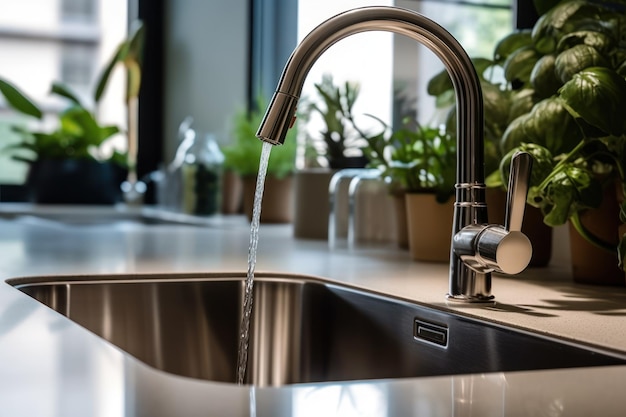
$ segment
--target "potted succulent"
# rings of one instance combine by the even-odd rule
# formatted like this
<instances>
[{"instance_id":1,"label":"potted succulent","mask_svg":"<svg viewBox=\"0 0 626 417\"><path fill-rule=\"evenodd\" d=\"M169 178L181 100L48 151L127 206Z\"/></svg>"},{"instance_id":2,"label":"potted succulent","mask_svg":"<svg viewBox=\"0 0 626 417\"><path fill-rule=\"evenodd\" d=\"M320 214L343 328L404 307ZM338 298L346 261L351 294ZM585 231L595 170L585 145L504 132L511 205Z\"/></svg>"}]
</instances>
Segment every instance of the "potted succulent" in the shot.
<instances>
[{"instance_id":1,"label":"potted succulent","mask_svg":"<svg viewBox=\"0 0 626 417\"><path fill-rule=\"evenodd\" d=\"M503 159L501 174L506 176L508 156L519 148L532 152L535 162L528 202L541 210L545 223L551 226L569 223L572 248L573 273L575 281L624 285L624 274L618 268L618 246L623 254L626 248L618 231L621 222L626 219L624 207L619 211L624 198L626 123L623 110L626 106L626 46L623 35L626 24L626 2L622 0L609 2L577 0L555 3L536 0L536 6L541 16L531 32L513 33L501 41L496 50L495 63L502 65L509 89L520 93L526 89L532 105L509 123L500 143ZM578 263L589 257L592 264L588 266ZM604 224L593 224L593 217L601 219Z\"/></svg>"},{"instance_id":2,"label":"potted succulent","mask_svg":"<svg viewBox=\"0 0 626 417\"><path fill-rule=\"evenodd\" d=\"M224 163L224 169L237 173L241 177L243 184L243 207L246 214L251 220L254 197L262 147L263 143L256 137L256 132L263 118L263 111L266 107L262 98L258 98L252 110L238 112L234 117L233 142L221 148L225 158ZM291 129L283 145L273 147L269 159L260 221L266 223L290 223L293 219L293 174L295 170L295 163L297 142L296 141L297 129Z\"/></svg>"},{"instance_id":3,"label":"potted succulent","mask_svg":"<svg viewBox=\"0 0 626 417\"><path fill-rule=\"evenodd\" d=\"M401 205L397 213L399 220L399 236L404 228L407 232L407 241L413 260L444 262L448 261L453 214L453 199L456 169L456 140L443 129L423 126L410 118L405 118L401 127L393 131L383 121L384 130L379 134L369 137L364 151L370 161L370 166L380 168L390 190L400 204L404 203L406 210L403 214ZM406 226L400 221L406 215Z\"/></svg>"},{"instance_id":4,"label":"potted succulent","mask_svg":"<svg viewBox=\"0 0 626 417\"><path fill-rule=\"evenodd\" d=\"M56 128L51 131L35 129L21 125L14 125L11 129L21 137L21 141L4 148L12 152L12 158L30 164L26 182L32 201L40 203L73 204L113 204L121 199L120 185L123 181L129 166L126 155L116 151L106 155L102 150L102 145L109 139L120 131L119 126L100 124L97 119L97 109L91 109L67 86L58 82L52 82L51 93L68 101L68 107L58 114L58 122ZM105 91L112 68L118 61L124 61L127 66L137 62L137 53L143 34L143 27L140 23L135 32L121 44L115 55L100 77L95 90L93 100L96 108ZM17 87L6 79L0 79L0 91L10 107L25 115L41 120L44 114L40 106L35 103ZM135 71L129 69L128 86L130 99L136 98L139 86L137 76L131 76Z\"/></svg>"}]
</instances>

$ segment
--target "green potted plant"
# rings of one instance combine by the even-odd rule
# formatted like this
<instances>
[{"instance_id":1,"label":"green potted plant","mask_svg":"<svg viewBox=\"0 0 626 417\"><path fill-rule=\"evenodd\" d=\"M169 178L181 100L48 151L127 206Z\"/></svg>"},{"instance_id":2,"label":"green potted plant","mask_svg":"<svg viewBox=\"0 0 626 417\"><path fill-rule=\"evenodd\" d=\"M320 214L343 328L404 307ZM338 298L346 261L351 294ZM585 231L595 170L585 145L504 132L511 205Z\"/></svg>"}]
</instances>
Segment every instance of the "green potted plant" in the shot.
<instances>
[{"instance_id":1,"label":"green potted plant","mask_svg":"<svg viewBox=\"0 0 626 417\"><path fill-rule=\"evenodd\" d=\"M396 196L398 202L405 205L406 211L397 210L398 218L406 217L406 226L399 222L399 235L403 228L408 232L406 238L412 256L414 260L445 262L449 260L449 248L452 229L454 188L456 171L456 140L443 129L423 126L411 118L405 118L401 127L393 130L383 122L384 129L381 133L369 137L364 152L370 161L370 166L381 169L383 178L388 182L390 191ZM403 247L401 238L399 242Z\"/></svg>"},{"instance_id":2,"label":"green potted plant","mask_svg":"<svg viewBox=\"0 0 626 417\"><path fill-rule=\"evenodd\" d=\"M76 204L110 204L121 200L120 185L129 166L126 155L116 151L107 156L101 149L105 142L120 131L119 126L99 124L96 116L97 110L91 109L67 86L58 82L52 82L51 93L63 98L68 102L67 108L58 114L57 125L51 132L15 124L11 129L21 137L21 142L9 145L4 149L12 152L12 158L30 164L26 184L30 191L32 201L40 203ZM17 87L6 79L0 79L0 91L10 107L25 115L41 120L44 114L40 106L35 103ZM112 67L119 58L134 63L133 56L136 43L143 31L141 24L128 40L122 43L111 63L102 74L94 93L94 102L96 108L108 83L109 75ZM138 88L137 82L130 82L137 78L129 75L129 96L136 95Z\"/></svg>"},{"instance_id":3,"label":"green potted plant","mask_svg":"<svg viewBox=\"0 0 626 417\"><path fill-rule=\"evenodd\" d=\"M528 202L541 210L545 223L553 227L569 223L572 250L573 272L575 281L624 285L624 276L618 267L618 248L620 240L619 226L626 218L620 204L624 199L626 120L623 110L626 106L626 46L623 35L626 24L626 3L622 0L611 2L576 0L557 3L536 0L535 4L542 15L531 32L513 33L501 41L496 50L495 62L502 65L510 91L530 91L532 106L510 122L500 142L501 152L505 154L501 168L501 177L505 176L511 152L523 148L533 154L535 162ZM587 258L592 262L587 266L581 263ZM594 223L594 217L603 220L600 224Z\"/></svg>"},{"instance_id":4,"label":"green potted plant","mask_svg":"<svg viewBox=\"0 0 626 417\"><path fill-rule=\"evenodd\" d=\"M322 129L316 134L306 133L305 138L305 166L296 172L294 233L296 237L303 238L326 239L328 235L329 200L328 191L331 178L338 170L350 168L364 168L368 162L361 150L363 139L361 132L354 126L353 107L358 97L360 89L358 84L347 81L338 85L330 74L324 74L321 81L314 84L316 96L302 100L300 107L304 109L300 119L302 124L308 124L312 117L319 116L323 124ZM348 227L342 216L342 226ZM344 206L342 198L340 206Z\"/></svg>"},{"instance_id":5,"label":"green potted plant","mask_svg":"<svg viewBox=\"0 0 626 417\"><path fill-rule=\"evenodd\" d=\"M145 39L145 27L142 21L135 21L128 38L119 44L117 49L101 75L96 87L94 97L97 104L105 91L110 77L115 67L122 66L126 75L126 81L124 102L126 110L126 128L127 150L126 154L127 174L126 180L122 185L125 202L129 204L137 204L142 202L146 184L138 180L137 175L138 133L138 105L142 74L143 50Z\"/></svg>"},{"instance_id":6,"label":"green potted plant","mask_svg":"<svg viewBox=\"0 0 626 417\"><path fill-rule=\"evenodd\" d=\"M233 142L221 148L225 158L224 163L224 169L233 171L241 177L243 184L243 201L244 211L250 220L252 213L255 188L263 142L256 138L256 132L264 116L265 102L262 98L258 98L252 110L238 112L233 118L234 126L232 133ZM296 167L295 163L297 142L295 137L297 133L297 129L291 129L283 145L273 147L269 159L268 167L261 213L261 222L270 223L287 223L293 221L293 174Z\"/></svg>"},{"instance_id":7,"label":"green potted plant","mask_svg":"<svg viewBox=\"0 0 626 417\"><path fill-rule=\"evenodd\" d=\"M320 83L313 84L318 95L317 100L312 100L306 103L306 114L318 114L324 122L324 128L319 133L322 137L315 137L307 136L307 143L310 151L316 157L323 159L328 167L335 170L349 168L364 168L368 161L361 151L363 137L360 131L355 128L353 108L360 91L359 85L348 81L340 85L336 85L331 74L324 74Z\"/></svg>"}]
</instances>

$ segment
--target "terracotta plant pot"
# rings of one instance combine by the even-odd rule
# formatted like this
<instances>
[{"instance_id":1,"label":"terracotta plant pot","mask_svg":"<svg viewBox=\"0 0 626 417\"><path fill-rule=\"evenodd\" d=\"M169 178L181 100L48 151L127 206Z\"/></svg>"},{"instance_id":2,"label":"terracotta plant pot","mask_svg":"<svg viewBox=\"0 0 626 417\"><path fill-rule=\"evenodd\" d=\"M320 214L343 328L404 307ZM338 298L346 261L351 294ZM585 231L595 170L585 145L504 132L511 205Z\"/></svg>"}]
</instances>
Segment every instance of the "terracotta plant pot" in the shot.
<instances>
[{"instance_id":1,"label":"terracotta plant pot","mask_svg":"<svg viewBox=\"0 0 626 417\"><path fill-rule=\"evenodd\" d=\"M264 188L264 193L261 208L260 222L265 223L289 223L293 221L293 177L278 178L271 176L267 176ZM246 177L242 179L243 183L243 202L244 212L250 221L253 213L254 196L256 187L256 176L254 177Z\"/></svg>"},{"instance_id":2,"label":"terracotta plant pot","mask_svg":"<svg viewBox=\"0 0 626 417\"><path fill-rule=\"evenodd\" d=\"M529 266L532 267L544 267L548 265L550 261L552 253L552 247L553 229L543 222L543 216L540 209L526 204L522 231L529 239L533 247L533 254ZM486 193L486 200L488 209L489 223L504 225L506 205L506 193L503 189L487 188Z\"/></svg>"},{"instance_id":3,"label":"terracotta plant pot","mask_svg":"<svg viewBox=\"0 0 626 417\"><path fill-rule=\"evenodd\" d=\"M329 169L319 168L301 170L295 173L294 178L295 183L294 188L294 236L297 238L320 239L328 239L329 199L329 183L335 171Z\"/></svg>"},{"instance_id":4,"label":"terracotta plant pot","mask_svg":"<svg viewBox=\"0 0 626 417\"><path fill-rule=\"evenodd\" d=\"M573 280L578 283L602 285L612 285L621 286L625 285L625 277L624 272L618 266L617 250L612 252L598 247L590 243L581 236L570 223L570 245ZM607 187L604 193L602 204L599 208L584 211L580 216L581 223L590 231L608 243L617 245L620 237L619 207L614 187Z\"/></svg>"},{"instance_id":5,"label":"terracotta plant pot","mask_svg":"<svg viewBox=\"0 0 626 417\"><path fill-rule=\"evenodd\" d=\"M392 193L394 209L394 216L396 228L396 239L398 247L405 249L409 249L409 242L407 218L406 193L402 192Z\"/></svg>"},{"instance_id":6,"label":"terracotta plant pot","mask_svg":"<svg viewBox=\"0 0 626 417\"><path fill-rule=\"evenodd\" d=\"M231 170L225 170L222 180L222 203L221 212L224 214L236 214L241 212L242 204L242 187L243 189L242 181L239 175Z\"/></svg>"},{"instance_id":7,"label":"terracotta plant pot","mask_svg":"<svg viewBox=\"0 0 626 417\"><path fill-rule=\"evenodd\" d=\"M448 262L450 258L452 228L453 224L454 199L450 198L446 203L442 204L437 202L434 194L406 193L406 202L409 248L412 259L418 261L441 262Z\"/></svg>"}]
</instances>

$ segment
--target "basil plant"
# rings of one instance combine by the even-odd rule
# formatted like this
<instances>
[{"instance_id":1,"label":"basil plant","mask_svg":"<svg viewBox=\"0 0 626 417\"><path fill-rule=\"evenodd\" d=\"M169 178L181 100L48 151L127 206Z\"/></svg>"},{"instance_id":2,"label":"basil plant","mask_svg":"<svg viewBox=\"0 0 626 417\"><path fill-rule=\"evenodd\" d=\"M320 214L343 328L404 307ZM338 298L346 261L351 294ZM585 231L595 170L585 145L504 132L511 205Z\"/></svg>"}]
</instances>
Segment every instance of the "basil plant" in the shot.
<instances>
[{"instance_id":1,"label":"basil plant","mask_svg":"<svg viewBox=\"0 0 626 417\"><path fill-rule=\"evenodd\" d=\"M604 242L585 228L579 220L581 210L598 207L602 201L603 188L619 182L626 195L624 184L626 168L626 0L616 0L611 2L578 0L562 1L550 8L552 2L536 0L537 10L546 10L532 30L515 32L501 40L495 49L494 64L502 66L508 93L514 96L529 98L518 103L525 107L508 125L500 140L499 146L502 157L500 168L500 182L507 174L511 154L518 150L528 151L534 156L535 162L528 202L542 210L545 223L552 226L560 225L569 220L579 233L590 242L610 250L616 250L615 245ZM626 220L626 204L622 209L622 220Z\"/></svg>"},{"instance_id":2,"label":"basil plant","mask_svg":"<svg viewBox=\"0 0 626 417\"><path fill-rule=\"evenodd\" d=\"M603 199L603 188L621 182L625 196L626 144L626 0L534 0L535 7L541 16L532 30L515 31L497 42L492 59L474 58L473 62L483 89L485 124L485 165L488 187L505 187L511 155L520 150L527 151L535 158L528 203L541 209L546 225L555 226L570 221L579 233L589 241L612 251L616 250L615 245L604 242L588 231L580 222L579 215L582 210L598 207ZM445 71L430 80L427 91L436 98L437 107L450 107L446 131L454 135L454 113L452 85ZM626 222L626 202L621 209L622 220ZM619 250L626 255L626 243Z\"/></svg>"}]
</instances>

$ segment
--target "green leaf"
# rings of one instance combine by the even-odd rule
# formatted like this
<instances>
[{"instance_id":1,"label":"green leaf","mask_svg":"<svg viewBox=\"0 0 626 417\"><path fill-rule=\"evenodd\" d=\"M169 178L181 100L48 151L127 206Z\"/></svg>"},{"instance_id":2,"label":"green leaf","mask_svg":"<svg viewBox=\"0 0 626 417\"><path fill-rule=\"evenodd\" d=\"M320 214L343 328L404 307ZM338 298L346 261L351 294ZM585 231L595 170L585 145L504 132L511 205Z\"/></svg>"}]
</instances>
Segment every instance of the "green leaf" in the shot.
<instances>
[{"instance_id":1,"label":"green leaf","mask_svg":"<svg viewBox=\"0 0 626 417\"><path fill-rule=\"evenodd\" d=\"M601 202L603 193L601 184L596 180L594 175L590 171L576 166L572 164L568 164L566 168L557 173L547 185L544 192L546 199L543 209L544 213L544 222L549 225L553 226L562 225L577 211L587 208L598 208Z\"/></svg>"},{"instance_id":2,"label":"green leaf","mask_svg":"<svg viewBox=\"0 0 626 417\"><path fill-rule=\"evenodd\" d=\"M512 92L512 95L510 99L511 105L507 122L507 125L517 118L524 114L529 113L538 100L538 98L535 94L534 90L529 88L525 88Z\"/></svg>"},{"instance_id":3,"label":"green leaf","mask_svg":"<svg viewBox=\"0 0 626 417\"><path fill-rule=\"evenodd\" d=\"M41 119L43 115L43 113L37 105L15 86L6 80L0 79L0 91L4 96L10 106L21 113Z\"/></svg>"},{"instance_id":4,"label":"green leaf","mask_svg":"<svg viewBox=\"0 0 626 417\"><path fill-rule=\"evenodd\" d=\"M439 96L443 94L448 94L448 91L453 91L454 89L453 84L449 76L448 72L444 69L430 79L427 85L427 93L432 96ZM472 58L472 63L480 80L485 80L485 72L490 68L494 66L494 62L488 59L479 57L477 58Z\"/></svg>"},{"instance_id":5,"label":"green leaf","mask_svg":"<svg viewBox=\"0 0 626 417\"><path fill-rule=\"evenodd\" d=\"M602 54L608 54L614 46L614 42L612 38L605 34L597 31L585 30L583 31L578 31L564 35L560 40L557 46L557 50L560 52L578 45L586 45L592 47Z\"/></svg>"},{"instance_id":6,"label":"green leaf","mask_svg":"<svg viewBox=\"0 0 626 417\"><path fill-rule=\"evenodd\" d=\"M62 83L58 82L53 82L51 89L52 93L59 95L68 99L75 104L79 106L84 107L79 98L69 87Z\"/></svg>"},{"instance_id":7,"label":"green leaf","mask_svg":"<svg viewBox=\"0 0 626 417\"><path fill-rule=\"evenodd\" d=\"M485 80L485 74L490 68L494 66L494 62L489 59L478 57L471 59L473 65L478 75L481 80Z\"/></svg>"},{"instance_id":8,"label":"green leaf","mask_svg":"<svg viewBox=\"0 0 626 417\"><path fill-rule=\"evenodd\" d=\"M94 94L94 100L97 104L99 102L105 90L112 72L118 62L121 62L127 52L127 44L122 42L118 47L112 58L105 67L100 76L98 80Z\"/></svg>"},{"instance_id":9,"label":"green leaf","mask_svg":"<svg viewBox=\"0 0 626 417\"><path fill-rule=\"evenodd\" d=\"M430 79L427 85L427 93L432 96L438 96L450 90L453 90L453 85L451 80L448 74L447 70L443 70Z\"/></svg>"},{"instance_id":10,"label":"green leaf","mask_svg":"<svg viewBox=\"0 0 626 417\"><path fill-rule=\"evenodd\" d=\"M127 97L136 97L138 93L141 79L141 69L143 45L145 34L145 29L142 22L139 20L134 30L128 38L118 46L113 56L105 67L98 80L94 95L95 103L99 102L105 90L111 75L116 65L121 63L126 67L127 71L132 72L129 77L127 91Z\"/></svg>"},{"instance_id":11,"label":"green leaf","mask_svg":"<svg viewBox=\"0 0 626 417\"><path fill-rule=\"evenodd\" d=\"M139 65L135 62L128 62L127 65L127 78L126 99L127 101L138 97L140 89L141 83L141 69Z\"/></svg>"},{"instance_id":12,"label":"green leaf","mask_svg":"<svg viewBox=\"0 0 626 417\"><path fill-rule=\"evenodd\" d=\"M546 147L553 155L557 155L569 152L582 140L583 136L574 119L565 107L562 101L559 97L554 96L547 99L542 100L534 106L530 114L523 127L527 135L533 138L533 142L537 143Z\"/></svg>"},{"instance_id":13,"label":"green leaf","mask_svg":"<svg viewBox=\"0 0 626 417\"><path fill-rule=\"evenodd\" d=\"M124 61L132 60L139 66L141 66L143 62L143 51L145 40L145 27L142 21L135 21L129 37L128 46L128 51Z\"/></svg>"},{"instance_id":14,"label":"green leaf","mask_svg":"<svg viewBox=\"0 0 626 417\"><path fill-rule=\"evenodd\" d=\"M496 45L494 52L494 59L495 63L500 64L504 63L505 61L511 54L519 49L532 46L531 31L529 30L521 30L510 34L501 39Z\"/></svg>"},{"instance_id":15,"label":"green leaf","mask_svg":"<svg viewBox=\"0 0 626 417\"><path fill-rule=\"evenodd\" d=\"M498 86L487 82L481 82L481 87L483 92L484 110L486 117L485 116L486 123L505 128L509 116L510 102L508 94L500 90Z\"/></svg>"},{"instance_id":16,"label":"green leaf","mask_svg":"<svg viewBox=\"0 0 626 417\"><path fill-rule=\"evenodd\" d=\"M533 28L532 34L532 38L535 48L540 52L544 54L552 53L556 50L558 42L563 34L570 33L583 28L587 25L596 23L603 8L583 0L574 0L572 1L564 1L541 16Z\"/></svg>"},{"instance_id":17,"label":"green leaf","mask_svg":"<svg viewBox=\"0 0 626 417\"><path fill-rule=\"evenodd\" d=\"M510 169L511 159L516 152L525 152L531 155L533 162L531 173L530 186L539 186L550 174L554 167L554 162L552 153L546 148L534 143L523 143L520 145L510 150L502 159L499 168L500 180L503 185L507 185ZM533 205L533 198L529 193L528 201Z\"/></svg>"},{"instance_id":18,"label":"green leaf","mask_svg":"<svg viewBox=\"0 0 626 417\"><path fill-rule=\"evenodd\" d=\"M530 81L534 89L537 96L541 98L546 98L555 94L562 85L562 82L557 77L555 70L556 57L552 54L544 56L537 61L530 75Z\"/></svg>"},{"instance_id":19,"label":"green leaf","mask_svg":"<svg viewBox=\"0 0 626 417\"><path fill-rule=\"evenodd\" d=\"M607 133L618 136L626 133L626 119L623 114L626 107L626 80L610 69L602 67L592 67L576 74L559 90L559 94L563 101L564 105L574 117L581 117L587 123Z\"/></svg>"},{"instance_id":20,"label":"green leaf","mask_svg":"<svg viewBox=\"0 0 626 417\"><path fill-rule=\"evenodd\" d=\"M529 112L528 114L523 114L509 123L500 141L500 150L502 154L506 154L513 149L519 146L523 143L533 142L537 139L529 137L524 128L524 123L531 117Z\"/></svg>"},{"instance_id":21,"label":"green leaf","mask_svg":"<svg viewBox=\"0 0 626 417\"><path fill-rule=\"evenodd\" d=\"M99 146L105 138L103 138L101 128L91 113L82 107L74 106L63 112L60 117L61 125L60 131L80 138L80 140L84 142L84 147L93 146Z\"/></svg>"},{"instance_id":22,"label":"green leaf","mask_svg":"<svg viewBox=\"0 0 626 417\"><path fill-rule=\"evenodd\" d=\"M512 53L506 60L503 65L505 78L510 82L520 82L527 85L530 81L530 75L534 66L541 56L536 50L531 47L524 47L526 48L521 48Z\"/></svg>"},{"instance_id":23,"label":"green leaf","mask_svg":"<svg viewBox=\"0 0 626 417\"><path fill-rule=\"evenodd\" d=\"M593 47L588 45L580 44L564 51L557 56L554 64L556 74L561 82L564 83L568 82L575 74L587 68L600 66L605 67L609 65L609 62Z\"/></svg>"},{"instance_id":24,"label":"green leaf","mask_svg":"<svg viewBox=\"0 0 626 417\"><path fill-rule=\"evenodd\" d=\"M491 188L501 188L505 187L505 183L503 181L499 171L497 170L495 171L494 171L486 177L485 182L486 187Z\"/></svg>"},{"instance_id":25,"label":"green leaf","mask_svg":"<svg viewBox=\"0 0 626 417\"><path fill-rule=\"evenodd\" d=\"M73 148L73 152L77 152L81 154L87 155L90 148L98 148L102 143L113 135L119 132L118 126L100 126L89 112L81 112L78 107L77 110L62 114L60 119L61 125L58 130L52 133L63 144L61 145Z\"/></svg>"}]
</instances>

